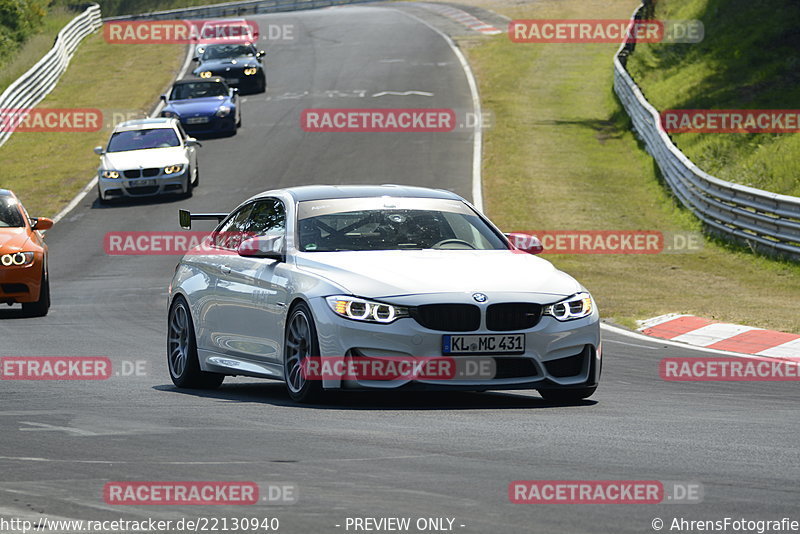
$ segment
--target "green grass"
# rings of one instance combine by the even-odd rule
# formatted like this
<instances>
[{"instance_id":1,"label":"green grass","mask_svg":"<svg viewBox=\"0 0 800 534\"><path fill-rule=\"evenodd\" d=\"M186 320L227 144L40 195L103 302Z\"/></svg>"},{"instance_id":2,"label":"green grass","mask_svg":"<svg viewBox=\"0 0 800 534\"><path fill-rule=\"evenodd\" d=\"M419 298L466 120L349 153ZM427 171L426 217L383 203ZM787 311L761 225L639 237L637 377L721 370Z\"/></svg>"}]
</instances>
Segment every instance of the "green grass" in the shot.
<instances>
[{"instance_id":1,"label":"green grass","mask_svg":"<svg viewBox=\"0 0 800 534\"><path fill-rule=\"evenodd\" d=\"M134 14L165 10L202 5L206 5L226 3L230 0L97 0L105 17L125 14Z\"/></svg>"},{"instance_id":2,"label":"green grass","mask_svg":"<svg viewBox=\"0 0 800 534\"><path fill-rule=\"evenodd\" d=\"M617 46L598 44L515 44L502 35L460 42L477 76L484 108L495 115L494 127L485 133L483 172L485 209L503 230L612 229L678 231L700 231L700 226L688 212L679 207L660 182L652 159L638 144L612 91L612 58ZM800 266L768 260L706 240L702 251L684 254L631 255L550 255L544 256L585 284L595 296L603 316L630 327L636 320L673 312L692 314L725 321L800 333L800 317L794 304L800 297ZM578 18L627 19L639 0L608 2L604 0L542 0L520 7L509 7L502 13L512 18Z\"/></svg>"},{"instance_id":3,"label":"green grass","mask_svg":"<svg viewBox=\"0 0 800 534\"><path fill-rule=\"evenodd\" d=\"M701 19L705 26L705 39L699 44L639 44L628 63L629 70L652 104L661 109L797 109L800 98L800 33L796 30L800 15L800 4L793 0L773 0L767 3L742 0L659 0L655 13L657 19ZM797 177L797 163L800 159L800 134L682 133L672 135L678 147L703 170L722 179L779 193L800 196L800 181Z\"/></svg>"},{"instance_id":4,"label":"green grass","mask_svg":"<svg viewBox=\"0 0 800 534\"><path fill-rule=\"evenodd\" d=\"M38 107L46 108L98 108L106 114L116 112L141 117L150 111L157 101L158 97L175 77L182 63L185 49L182 45L149 45L106 44L100 31L84 40L55 90ZM93 146L104 144L113 125L107 122L102 131L85 133L29 132L16 132L0 149L0 185L15 191L32 215L52 216L82 189L97 170L98 158L92 151Z\"/></svg>"},{"instance_id":5,"label":"green grass","mask_svg":"<svg viewBox=\"0 0 800 534\"><path fill-rule=\"evenodd\" d=\"M10 84L34 65L50 50L59 31L79 13L62 7L57 7L50 10L44 18L38 31L27 39L23 45L9 54L0 56L0 94L4 91Z\"/></svg>"}]
</instances>

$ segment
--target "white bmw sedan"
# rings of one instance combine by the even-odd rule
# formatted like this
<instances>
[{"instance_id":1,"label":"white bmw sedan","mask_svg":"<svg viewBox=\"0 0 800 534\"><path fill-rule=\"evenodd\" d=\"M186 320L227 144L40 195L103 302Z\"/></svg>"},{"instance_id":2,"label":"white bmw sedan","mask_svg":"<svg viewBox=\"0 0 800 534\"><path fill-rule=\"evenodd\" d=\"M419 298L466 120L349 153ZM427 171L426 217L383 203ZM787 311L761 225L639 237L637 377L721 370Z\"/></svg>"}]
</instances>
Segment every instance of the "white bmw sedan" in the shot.
<instances>
[{"instance_id":1,"label":"white bmw sedan","mask_svg":"<svg viewBox=\"0 0 800 534\"><path fill-rule=\"evenodd\" d=\"M169 291L167 358L172 381L180 388L217 388L229 374L284 380L293 400L306 403L321 398L327 389L457 389L474 391L536 389L547 400L576 401L593 395L601 373L601 346L598 309L583 285L548 262L514 246L491 222L458 195L445 191L403 186L306 186L264 192L247 200L230 213L180 214L181 226L189 229L192 220L215 219L220 221L204 245L184 256L177 267Z\"/></svg>"},{"instance_id":2,"label":"white bmw sedan","mask_svg":"<svg viewBox=\"0 0 800 534\"><path fill-rule=\"evenodd\" d=\"M179 121L173 118L152 118L127 121L116 125L106 148L97 147L93 150L101 157L98 173L98 196L101 203L114 199L126 197L145 197L164 194L178 194L190 197L193 188L199 184L199 173L196 150L200 143L185 133Z\"/></svg>"}]
</instances>

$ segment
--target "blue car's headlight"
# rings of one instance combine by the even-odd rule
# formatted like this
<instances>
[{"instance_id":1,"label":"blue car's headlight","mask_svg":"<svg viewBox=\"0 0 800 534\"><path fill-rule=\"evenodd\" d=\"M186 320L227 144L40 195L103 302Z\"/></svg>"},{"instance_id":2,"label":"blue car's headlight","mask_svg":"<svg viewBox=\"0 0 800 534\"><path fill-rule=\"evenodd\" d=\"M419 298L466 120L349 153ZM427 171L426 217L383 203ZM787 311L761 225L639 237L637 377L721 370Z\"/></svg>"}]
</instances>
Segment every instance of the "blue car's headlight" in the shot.
<instances>
[{"instance_id":1,"label":"blue car's headlight","mask_svg":"<svg viewBox=\"0 0 800 534\"><path fill-rule=\"evenodd\" d=\"M560 321L565 321L583 318L591 314L595 306L592 298L590 294L585 292L581 292L559 302L544 307L542 314L551 316Z\"/></svg>"},{"instance_id":2,"label":"blue car's headlight","mask_svg":"<svg viewBox=\"0 0 800 534\"><path fill-rule=\"evenodd\" d=\"M232 109L228 106L220 106L216 112L216 116L221 118L229 115Z\"/></svg>"},{"instance_id":3,"label":"blue car's headlight","mask_svg":"<svg viewBox=\"0 0 800 534\"><path fill-rule=\"evenodd\" d=\"M163 117L170 118L179 118L179 116L176 112L167 110L165 110L161 112L161 116Z\"/></svg>"},{"instance_id":4,"label":"blue car's headlight","mask_svg":"<svg viewBox=\"0 0 800 534\"><path fill-rule=\"evenodd\" d=\"M342 317L352 320L387 324L392 322L397 319L409 316L407 308L392 305L349 296L331 296L326 299L333 312Z\"/></svg>"}]
</instances>

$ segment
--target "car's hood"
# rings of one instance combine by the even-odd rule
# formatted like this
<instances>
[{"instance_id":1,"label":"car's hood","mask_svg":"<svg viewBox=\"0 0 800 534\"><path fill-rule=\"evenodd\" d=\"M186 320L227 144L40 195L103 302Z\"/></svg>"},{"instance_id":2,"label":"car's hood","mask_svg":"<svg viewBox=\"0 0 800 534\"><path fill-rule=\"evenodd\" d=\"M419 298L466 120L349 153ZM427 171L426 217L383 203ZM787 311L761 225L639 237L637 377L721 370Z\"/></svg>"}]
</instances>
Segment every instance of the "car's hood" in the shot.
<instances>
[{"instance_id":1,"label":"car's hood","mask_svg":"<svg viewBox=\"0 0 800 534\"><path fill-rule=\"evenodd\" d=\"M229 67L239 68L252 67L258 67L260 65L257 59L248 57L243 57L241 58L231 58L208 60L202 62L195 71L196 72L207 70L223 69Z\"/></svg>"},{"instance_id":2,"label":"car's hood","mask_svg":"<svg viewBox=\"0 0 800 534\"><path fill-rule=\"evenodd\" d=\"M222 105L230 105L227 97L209 97L205 98L201 98L186 100L171 101L165 109L177 112L180 116L191 116L194 114L201 114L215 112Z\"/></svg>"},{"instance_id":3,"label":"car's hood","mask_svg":"<svg viewBox=\"0 0 800 534\"><path fill-rule=\"evenodd\" d=\"M428 293L496 292L501 293L539 293L563 296L571 295L581 290L580 284L567 274L557 270L550 262L529 254L503 251L431 250L406 250L402 251L357 251L297 253L296 264L299 269L317 274L346 289L354 295L373 298Z\"/></svg>"},{"instance_id":4,"label":"car's hood","mask_svg":"<svg viewBox=\"0 0 800 534\"><path fill-rule=\"evenodd\" d=\"M0 254L14 253L22 250L29 239L29 236L26 228L0 228Z\"/></svg>"},{"instance_id":5,"label":"car's hood","mask_svg":"<svg viewBox=\"0 0 800 534\"><path fill-rule=\"evenodd\" d=\"M183 147L171 147L132 151L105 153L101 159L101 166L106 169L123 170L141 168L160 167L177 164L186 164L188 161Z\"/></svg>"}]
</instances>

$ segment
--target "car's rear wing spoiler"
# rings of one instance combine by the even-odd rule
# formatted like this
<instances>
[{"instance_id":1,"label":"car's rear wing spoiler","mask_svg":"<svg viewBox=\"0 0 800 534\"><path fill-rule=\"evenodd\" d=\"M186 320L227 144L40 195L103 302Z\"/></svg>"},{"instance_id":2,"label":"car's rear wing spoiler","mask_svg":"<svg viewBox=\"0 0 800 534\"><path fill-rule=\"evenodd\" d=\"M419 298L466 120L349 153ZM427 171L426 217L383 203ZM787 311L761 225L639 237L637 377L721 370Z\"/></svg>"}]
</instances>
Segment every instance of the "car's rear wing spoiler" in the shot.
<instances>
[{"instance_id":1,"label":"car's rear wing spoiler","mask_svg":"<svg viewBox=\"0 0 800 534\"><path fill-rule=\"evenodd\" d=\"M215 220L219 223L228 216L228 213L199 213L193 214L186 210L179 210L179 221L181 228L189 230L191 227L192 220Z\"/></svg>"}]
</instances>

